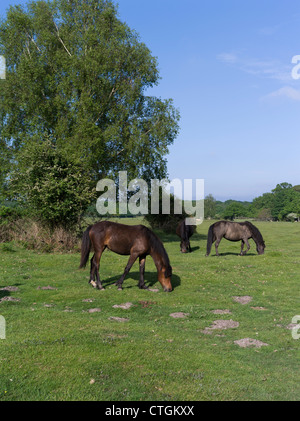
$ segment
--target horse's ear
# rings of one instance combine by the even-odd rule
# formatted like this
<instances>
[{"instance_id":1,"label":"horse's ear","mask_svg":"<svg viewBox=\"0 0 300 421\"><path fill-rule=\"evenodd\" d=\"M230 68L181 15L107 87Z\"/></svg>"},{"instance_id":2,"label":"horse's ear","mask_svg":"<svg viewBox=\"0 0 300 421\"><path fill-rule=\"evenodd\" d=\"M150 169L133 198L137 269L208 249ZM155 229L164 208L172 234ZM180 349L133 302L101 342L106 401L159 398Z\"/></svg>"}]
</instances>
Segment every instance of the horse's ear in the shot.
<instances>
[{"instance_id":1,"label":"horse's ear","mask_svg":"<svg viewBox=\"0 0 300 421\"><path fill-rule=\"evenodd\" d=\"M168 278L172 276L172 268L169 264L169 266L167 266L164 274L165 278Z\"/></svg>"}]
</instances>

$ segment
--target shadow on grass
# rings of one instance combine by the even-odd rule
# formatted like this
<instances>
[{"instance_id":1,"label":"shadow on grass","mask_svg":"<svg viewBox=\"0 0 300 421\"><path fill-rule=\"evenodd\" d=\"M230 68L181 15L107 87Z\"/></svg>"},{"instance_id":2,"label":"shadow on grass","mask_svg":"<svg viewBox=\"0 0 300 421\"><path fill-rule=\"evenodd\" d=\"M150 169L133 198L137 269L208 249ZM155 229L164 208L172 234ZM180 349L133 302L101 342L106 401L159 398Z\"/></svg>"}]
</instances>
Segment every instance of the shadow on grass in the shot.
<instances>
[{"instance_id":1,"label":"shadow on grass","mask_svg":"<svg viewBox=\"0 0 300 421\"><path fill-rule=\"evenodd\" d=\"M208 257L208 258L211 257L234 256L242 257L244 258L248 256L254 256L258 254L256 253L251 253L251 252L246 254L242 256L241 256L239 252L233 253L235 252L228 252L220 253L219 251L219 256L218 256L215 254L211 253Z\"/></svg>"},{"instance_id":2,"label":"shadow on grass","mask_svg":"<svg viewBox=\"0 0 300 421\"><path fill-rule=\"evenodd\" d=\"M7 297L11 296L11 292L15 292L14 291L12 288L16 287L17 288L21 285L23 285L19 283L15 283L14 285L8 286L7 285L1 286L0 284L0 300L4 298L5 297Z\"/></svg>"},{"instance_id":3,"label":"shadow on grass","mask_svg":"<svg viewBox=\"0 0 300 421\"><path fill-rule=\"evenodd\" d=\"M161 230L154 230L156 234L160 239L163 243L179 242L177 243L180 244L180 240L179 236L176 235L171 233L167 233ZM191 243L199 241L207 241L207 234L195 233L190 237L190 241Z\"/></svg>"},{"instance_id":4,"label":"shadow on grass","mask_svg":"<svg viewBox=\"0 0 300 421\"><path fill-rule=\"evenodd\" d=\"M155 272L147 272L149 273L145 273L145 283L148 288L157 287L161 287L161 286L157 278L157 273ZM138 285L139 279L139 273L138 271L136 272L130 272L126 277L122 285L123 289L128 289L136 287L132 285L126 285L126 280L131 279L136 280ZM112 277L107 279L101 280L101 282L104 288L108 286L114 285L120 278L121 274L120 275ZM172 282L171 280L173 290L179 286L180 286L181 282L181 281L180 277L173 273L172 278Z\"/></svg>"}]
</instances>

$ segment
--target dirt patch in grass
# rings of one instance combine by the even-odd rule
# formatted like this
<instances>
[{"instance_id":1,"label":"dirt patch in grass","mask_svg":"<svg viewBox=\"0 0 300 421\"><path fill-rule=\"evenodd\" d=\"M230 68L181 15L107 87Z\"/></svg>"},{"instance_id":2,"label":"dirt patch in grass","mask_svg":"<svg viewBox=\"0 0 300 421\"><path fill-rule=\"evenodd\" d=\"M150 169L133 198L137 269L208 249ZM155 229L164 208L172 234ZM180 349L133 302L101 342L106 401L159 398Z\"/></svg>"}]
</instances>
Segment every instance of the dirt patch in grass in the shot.
<instances>
[{"instance_id":1,"label":"dirt patch in grass","mask_svg":"<svg viewBox=\"0 0 300 421\"><path fill-rule=\"evenodd\" d=\"M249 296L234 296L232 297L234 301L239 303L243 305L247 304L252 301L253 297Z\"/></svg>"},{"instance_id":2,"label":"dirt patch in grass","mask_svg":"<svg viewBox=\"0 0 300 421\"><path fill-rule=\"evenodd\" d=\"M295 328L296 329L300 329L300 324L291 323L285 327L290 330L291 330Z\"/></svg>"},{"instance_id":3,"label":"dirt patch in grass","mask_svg":"<svg viewBox=\"0 0 300 421\"><path fill-rule=\"evenodd\" d=\"M113 317L109 317L109 320L114 321L120 322L122 323L127 322L130 320L127 318Z\"/></svg>"},{"instance_id":4,"label":"dirt patch in grass","mask_svg":"<svg viewBox=\"0 0 300 421\"><path fill-rule=\"evenodd\" d=\"M88 310L88 313L92 313L101 312L101 309L99 308L92 308Z\"/></svg>"},{"instance_id":5,"label":"dirt patch in grass","mask_svg":"<svg viewBox=\"0 0 300 421\"><path fill-rule=\"evenodd\" d=\"M19 291L19 288L17 287L11 286L7 286L2 288L1 287L0 291L5 291L14 292Z\"/></svg>"},{"instance_id":6,"label":"dirt patch in grass","mask_svg":"<svg viewBox=\"0 0 300 421\"><path fill-rule=\"evenodd\" d=\"M176 312L175 313L171 313L170 316L170 317L177 318L184 318L190 315L188 314L190 313Z\"/></svg>"},{"instance_id":7,"label":"dirt patch in grass","mask_svg":"<svg viewBox=\"0 0 300 421\"><path fill-rule=\"evenodd\" d=\"M139 301L139 305L140 304L142 308L150 308L151 306L156 304L156 302L148 301Z\"/></svg>"},{"instance_id":8,"label":"dirt patch in grass","mask_svg":"<svg viewBox=\"0 0 300 421\"><path fill-rule=\"evenodd\" d=\"M214 324L209 327L206 327L202 332L202 333L207 334L212 334L212 331L215 330L224 330L228 329L235 328L239 327L239 322L234 321L230 319L231 320L217 320L212 323Z\"/></svg>"},{"instance_id":9,"label":"dirt patch in grass","mask_svg":"<svg viewBox=\"0 0 300 421\"><path fill-rule=\"evenodd\" d=\"M114 305L113 304L113 308L115 308L128 309L134 305L130 302L128 302L123 304L117 305L118 304Z\"/></svg>"},{"instance_id":10,"label":"dirt patch in grass","mask_svg":"<svg viewBox=\"0 0 300 421\"><path fill-rule=\"evenodd\" d=\"M268 346L268 344L264 343L261 341L254 339L249 338L245 338L243 339L242 339L234 341L234 343L243 348L253 347L257 348L261 348L263 346Z\"/></svg>"},{"instance_id":11,"label":"dirt patch in grass","mask_svg":"<svg viewBox=\"0 0 300 421\"><path fill-rule=\"evenodd\" d=\"M9 296L5 296L7 297L2 297L4 298L0 299L0 302L9 301L15 302L19 302L20 300L20 299Z\"/></svg>"},{"instance_id":12,"label":"dirt patch in grass","mask_svg":"<svg viewBox=\"0 0 300 421\"><path fill-rule=\"evenodd\" d=\"M214 314L221 314L219 315L228 314L232 314L230 310L227 309L223 310L218 309L210 311Z\"/></svg>"},{"instance_id":13,"label":"dirt patch in grass","mask_svg":"<svg viewBox=\"0 0 300 421\"><path fill-rule=\"evenodd\" d=\"M254 310L258 310L262 311L267 310L266 308L262 307L250 307Z\"/></svg>"}]
</instances>

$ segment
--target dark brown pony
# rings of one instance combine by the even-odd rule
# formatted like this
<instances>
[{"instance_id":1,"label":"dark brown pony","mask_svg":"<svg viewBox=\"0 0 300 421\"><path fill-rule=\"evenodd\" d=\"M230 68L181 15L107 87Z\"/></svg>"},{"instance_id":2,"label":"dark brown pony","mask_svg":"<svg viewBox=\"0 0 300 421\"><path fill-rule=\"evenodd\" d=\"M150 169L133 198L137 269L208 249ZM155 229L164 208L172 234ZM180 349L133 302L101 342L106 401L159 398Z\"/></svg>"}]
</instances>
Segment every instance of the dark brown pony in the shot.
<instances>
[{"instance_id":1,"label":"dark brown pony","mask_svg":"<svg viewBox=\"0 0 300 421\"><path fill-rule=\"evenodd\" d=\"M189 239L193 234L195 229L196 228L192 225L186 225L186 221L185 219L179 223L176 229L176 233L180 238L181 240L180 245L180 249L182 253L192 252Z\"/></svg>"},{"instance_id":2,"label":"dark brown pony","mask_svg":"<svg viewBox=\"0 0 300 421\"><path fill-rule=\"evenodd\" d=\"M216 255L219 256L218 247L220 242L223 237L228 240L233 241L241 241L241 250L240 255L246 254L250 248L249 244L248 239L252 238L255 241L257 253L261 255L264 253L265 245L263 238L258 228L248 221L239 223L235 222L227 221L218 221L209 227L207 242L207 250L206 257L210 254L212 244L215 242ZM243 248L246 243L247 249L244 253Z\"/></svg>"},{"instance_id":3,"label":"dark brown pony","mask_svg":"<svg viewBox=\"0 0 300 421\"><path fill-rule=\"evenodd\" d=\"M84 233L82 240L80 268L85 267L88 260L91 247L93 247L94 253L91 262L90 278L89 282L98 289L104 289L100 280L99 270L101 255L106 248L120 255L130 255L128 262L123 274L115 284L121 290L125 276L127 275L137 258L139 258L140 270L140 277L138 285L140 289L147 289L144 280L145 261L147 255L151 255L157 268L158 278L165 292L172 291L171 279L172 271L167 253L160 239L149 229L142 225L129 226L122 224L106 221L104 221L88 227Z\"/></svg>"}]
</instances>

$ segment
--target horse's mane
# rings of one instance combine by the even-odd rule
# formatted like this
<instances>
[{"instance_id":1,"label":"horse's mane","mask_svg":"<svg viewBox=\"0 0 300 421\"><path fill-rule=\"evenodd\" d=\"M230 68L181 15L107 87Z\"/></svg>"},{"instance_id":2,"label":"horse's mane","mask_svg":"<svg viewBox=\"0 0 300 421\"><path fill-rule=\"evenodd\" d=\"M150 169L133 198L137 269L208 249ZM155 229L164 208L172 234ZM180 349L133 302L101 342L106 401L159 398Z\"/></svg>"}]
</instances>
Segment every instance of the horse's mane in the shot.
<instances>
[{"instance_id":1,"label":"horse's mane","mask_svg":"<svg viewBox=\"0 0 300 421\"><path fill-rule=\"evenodd\" d=\"M264 246L265 246L265 244L262 235L258 229L258 228L248 221L244 221L246 222L241 223L241 225L246 225L249 229L252 235L253 240L258 243Z\"/></svg>"},{"instance_id":2,"label":"horse's mane","mask_svg":"<svg viewBox=\"0 0 300 421\"><path fill-rule=\"evenodd\" d=\"M154 251L162 257L164 264L166 268L165 273L165 277L167 278L171 276L172 276L172 267L171 267L168 255L164 247L162 242L155 233L151 230L147 228L147 230L150 241L151 246L153 250Z\"/></svg>"}]
</instances>

